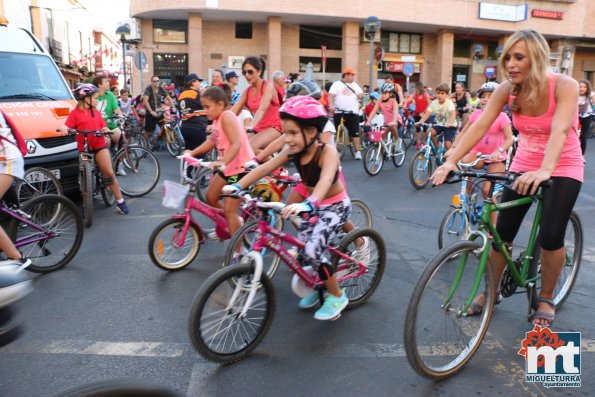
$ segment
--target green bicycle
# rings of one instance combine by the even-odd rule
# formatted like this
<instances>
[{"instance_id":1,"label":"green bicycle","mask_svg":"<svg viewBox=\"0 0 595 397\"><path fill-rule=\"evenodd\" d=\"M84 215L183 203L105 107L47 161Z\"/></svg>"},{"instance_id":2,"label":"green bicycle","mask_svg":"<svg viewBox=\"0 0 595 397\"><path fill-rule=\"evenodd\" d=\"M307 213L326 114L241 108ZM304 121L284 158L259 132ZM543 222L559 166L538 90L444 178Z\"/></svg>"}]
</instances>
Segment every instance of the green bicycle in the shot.
<instances>
[{"instance_id":1,"label":"green bicycle","mask_svg":"<svg viewBox=\"0 0 595 397\"><path fill-rule=\"evenodd\" d=\"M425 377L437 380L448 378L462 369L480 346L490 323L495 301L495 278L489 258L489 245L493 242L503 254L507 267L500 283L500 294L506 298L515 293L518 287L526 289L529 305L529 316L537 307L537 300L541 287L539 227L543 212L543 190L551 182L544 182L536 195L523 197L512 201L495 204L492 199L495 183L484 203L478 230L472 231L467 241L461 241L443 248L431 259L418 280L407 309L404 336L405 348L409 362L415 371ZM492 212L529 204L538 202L526 248L515 260L502 240L490 218ZM581 261L583 241L581 221L577 214L572 212L565 234L566 260L554 292L555 309L559 309L569 294L577 277ZM458 183L465 177L479 178L494 182L511 183L518 175L500 173L496 174L468 171L457 171L450 174L447 183ZM468 315L468 310L477 294L483 291L486 295L483 311L477 315Z\"/></svg>"}]
</instances>

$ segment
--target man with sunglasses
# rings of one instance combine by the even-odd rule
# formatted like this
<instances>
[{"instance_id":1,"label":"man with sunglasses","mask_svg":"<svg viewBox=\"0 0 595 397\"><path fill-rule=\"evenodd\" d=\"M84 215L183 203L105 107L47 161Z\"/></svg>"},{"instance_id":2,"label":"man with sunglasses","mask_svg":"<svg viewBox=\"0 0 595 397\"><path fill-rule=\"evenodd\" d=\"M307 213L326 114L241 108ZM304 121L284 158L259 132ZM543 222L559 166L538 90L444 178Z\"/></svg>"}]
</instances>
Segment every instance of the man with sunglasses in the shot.
<instances>
[{"instance_id":1,"label":"man with sunglasses","mask_svg":"<svg viewBox=\"0 0 595 397\"><path fill-rule=\"evenodd\" d=\"M334 116L335 129L341 124L342 117L345 119L345 125L354 144L355 150L355 159L361 159L361 146L359 134L359 100L365 95L357 83L354 82L356 72L351 68L345 68L342 73L341 80L334 82L331 87L328 95L329 109L329 113Z\"/></svg>"},{"instance_id":2,"label":"man with sunglasses","mask_svg":"<svg viewBox=\"0 0 595 397\"><path fill-rule=\"evenodd\" d=\"M158 122L164 115L162 107L162 99L164 98L170 107L174 107L174 102L167 90L160 85L160 80L159 76L153 75L151 79L151 85L146 88L143 94L142 100L146 111L145 123L144 125L145 135L148 139L155 130Z\"/></svg>"}]
</instances>

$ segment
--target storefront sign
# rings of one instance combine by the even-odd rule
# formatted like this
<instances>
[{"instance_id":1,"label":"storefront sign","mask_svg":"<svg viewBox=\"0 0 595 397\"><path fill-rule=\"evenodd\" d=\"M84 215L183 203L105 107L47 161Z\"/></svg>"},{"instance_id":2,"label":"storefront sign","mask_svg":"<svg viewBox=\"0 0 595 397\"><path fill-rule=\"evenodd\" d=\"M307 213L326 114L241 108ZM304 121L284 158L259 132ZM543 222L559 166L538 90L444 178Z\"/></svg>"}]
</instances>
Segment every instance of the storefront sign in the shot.
<instances>
[{"instance_id":1,"label":"storefront sign","mask_svg":"<svg viewBox=\"0 0 595 397\"><path fill-rule=\"evenodd\" d=\"M527 19L528 9L527 4L516 5L509 5L480 2L479 5L479 19L486 19L513 22L519 22Z\"/></svg>"},{"instance_id":2,"label":"storefront sign","mask_svg":"<svg viewBox=\"0 0 595 397\"><path fill-rule=\"evenodd\" d=\"M532 17L559 20L563 20L564 13L559 11L553 11L537 9L533 9L531 13Z\"/></svg>"},{"instance_id":3,"label":"storefront sign","mask_svg":"<svg viewBox=\"0 0 595 397\"><path fill-rule=\"evenodd\" d=\"M406 70L411 75L416 73L420 73L421 69L421 63L414 63L392 62L385 62L385 71L402 73L407 75ZM410 66L404 66L406 65L412 65Z\"/></svg>"},{"instance_id":4,"label":"storefront sign","mask_svg":"<svg viewBox=\"0 0 595 397\"><path fill-rule=\"evenodd\" d=\"M244 56L229 56L228 59L228 68L231 69L241 69L245 58Z\"/></svg>"}]
</instances>

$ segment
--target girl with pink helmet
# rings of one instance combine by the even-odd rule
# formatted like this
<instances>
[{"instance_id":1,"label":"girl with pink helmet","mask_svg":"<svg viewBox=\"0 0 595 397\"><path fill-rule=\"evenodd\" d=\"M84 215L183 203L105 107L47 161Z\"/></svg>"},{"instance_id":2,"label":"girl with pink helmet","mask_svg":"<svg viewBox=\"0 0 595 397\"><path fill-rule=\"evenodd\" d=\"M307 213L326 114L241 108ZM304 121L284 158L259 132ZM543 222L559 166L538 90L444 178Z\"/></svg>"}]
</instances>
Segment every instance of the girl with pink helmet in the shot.
<instances>
[{"instance_id":1,"label":"girl with pink helmet","mask_svg":"<svg viewBox=\"0 0 595 397\"><path fill-rule=\"evenodd\" d=\"M309 196L302 202L287 205L282 212L282 216L287 217L306 212L310 213L312 222L302 222L299 233L299 238L306 243L304 248L300 254L304 261L311 264L324 282L328 293L323 304L314 314L314 318L320 320L330 320L336 318L348 304L348 299L344 291L340 289L332 265L323 257L322 252L349 218L351 211L351 202L344 187L339 178L340 159L336 149L320 141L320 134L328 120L326 110L317 100L306 96L297 96L286 101L279 110L285 138L286 147L280 154L252 171L237 183L224 187L224 192L229 193L241 191L264 176L268 175L289 161L294 161ZM318 292L300 300L299 307L304 309L314 307L318 302Z\"/></svg>"}]
</instances>

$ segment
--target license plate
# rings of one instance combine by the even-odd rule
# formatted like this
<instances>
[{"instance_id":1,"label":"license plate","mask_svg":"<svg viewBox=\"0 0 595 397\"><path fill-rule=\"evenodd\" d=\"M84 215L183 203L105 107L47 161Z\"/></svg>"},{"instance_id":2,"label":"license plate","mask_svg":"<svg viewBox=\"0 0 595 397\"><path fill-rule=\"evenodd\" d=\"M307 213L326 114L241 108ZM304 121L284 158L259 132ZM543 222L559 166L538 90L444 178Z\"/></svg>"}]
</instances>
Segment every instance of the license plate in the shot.
<instances>
[{"instance_id":1,"label":"license plate","mask_svg":"<svg viewBox=\"0 0 595 397\"><path fill-rule=\"evenodd\" d=\"M49 179L45 174L41 172L36 171L27 174L27 180L31 183L45 182L49 180ZM60 177L60 172L59 168L54 170L50 170L50 171L59 181Z\"/></svg>"}]
</instances>

